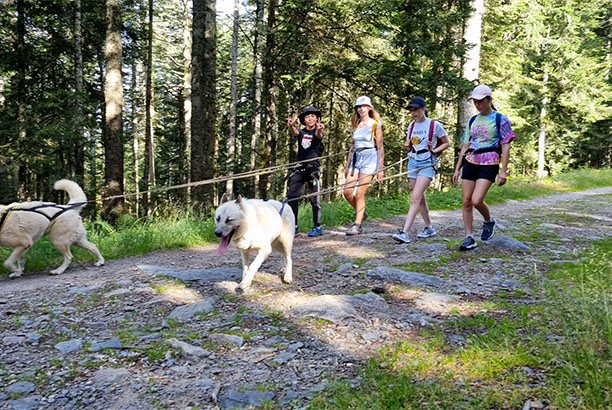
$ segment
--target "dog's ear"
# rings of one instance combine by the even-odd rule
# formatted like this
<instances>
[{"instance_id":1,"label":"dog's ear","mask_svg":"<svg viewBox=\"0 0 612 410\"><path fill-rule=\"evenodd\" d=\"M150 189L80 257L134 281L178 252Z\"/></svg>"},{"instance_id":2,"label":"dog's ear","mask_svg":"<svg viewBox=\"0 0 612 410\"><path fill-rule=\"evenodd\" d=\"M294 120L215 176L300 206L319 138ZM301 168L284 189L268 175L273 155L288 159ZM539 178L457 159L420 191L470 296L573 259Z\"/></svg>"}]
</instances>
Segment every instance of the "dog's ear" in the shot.
<instances>
[{"instance_id":1,"label":"dog's ear","mask_svg":"<svg viewBox=\"0 0 612 410\"><path fill-rule=\"evenodd\" d=\"M221 198L220 203L221 204L223 204L229 201L229 199L226 193L224 193Z\"/></svg>"},{"instance_id":2,"label":"dog's ear","mask_svg":"<svg viewBox=\"0 0 612 410\"><path fill-rule=\"evenodd\" d=\"M236 204L240 205L242 201L242 195L241 197L240 193L235 201Z\"/></svg>"}]
</instances>

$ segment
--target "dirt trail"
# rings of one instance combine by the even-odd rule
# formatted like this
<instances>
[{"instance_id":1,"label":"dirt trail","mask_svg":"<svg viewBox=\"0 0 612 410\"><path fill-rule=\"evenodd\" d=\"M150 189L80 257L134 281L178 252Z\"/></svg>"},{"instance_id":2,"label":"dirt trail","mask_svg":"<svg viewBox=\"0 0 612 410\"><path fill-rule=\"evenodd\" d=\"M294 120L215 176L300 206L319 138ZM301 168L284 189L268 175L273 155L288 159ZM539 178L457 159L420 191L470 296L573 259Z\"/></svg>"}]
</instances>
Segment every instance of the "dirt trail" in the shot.
<instances>
[{"instance_id":1,"label":"dirt trail","mask_svg":"<svg viewBox=\"0 0 612 410\"><path fill-rule=\"evenodd\" d=\"M400 246L390 238L405 218L401 215L381 220L366 221L362 236L345 237L346 227L328 228L320 239L297 235L294 246L294 283L288 286L280 282L281 256L274 252L255 278L252 295L238 296L234 293L239 256L233 247L221 257L215 253L217 244L109 261L102 268L76 262L60 277L31 272L16 280L0 278L0 408L131 408L228 408L274 402L278 408L303 408L311 397L338 377L360 384L357 368L383 346L398 340L415 338L423 327L443 325L447 319L480 311L483 303L501 291L518 290L516 303L531 303L536 296L530 289L547 272L550 261L571 260L594 239L612 236L612 187L507 202L491 207L499 223L497 239L515 238L531 250L513 249L515 242L496 245L483 244L469 253L455 251L463 236L460 211L432 211L432 218L439 236ZM166 275L200 275L198 280L179 282ZM447 333L448 343L464 343L464 335ZM419 217L411 237L423 227ZM474 227L481 226L478 215Z\"/></svg>"}]
</instances>

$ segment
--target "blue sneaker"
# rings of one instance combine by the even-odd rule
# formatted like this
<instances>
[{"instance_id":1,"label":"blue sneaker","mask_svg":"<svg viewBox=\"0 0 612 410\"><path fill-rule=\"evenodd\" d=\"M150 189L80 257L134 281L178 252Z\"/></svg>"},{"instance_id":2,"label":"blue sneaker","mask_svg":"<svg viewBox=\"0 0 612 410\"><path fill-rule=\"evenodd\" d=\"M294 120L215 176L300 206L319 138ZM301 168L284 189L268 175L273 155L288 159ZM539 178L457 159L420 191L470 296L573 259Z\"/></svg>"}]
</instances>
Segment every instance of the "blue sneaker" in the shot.
<instances>
[{"instance_id":1,"label":"blue sneaker","mask_svg":"<svg viewBox=\"0 0 612 410\"><path fill-rule=\"evenodd\" d=\"M461 251L466 251L470 249L476 248L478 245L473 237L469 236L468 236L460 246L459 249Z\"/></svg>"},{"instance_id":2,"label":"blue sneaker","mask_svg":"<svg viewBox=\"0 0 612 410\"><path fill-rule=\"evenodd\" d=\"M495 218L491 218L491 222L484 222L483 224L483 228L481 236L481 240L485 241L490 239L494 234L496 222Z\"/></svg>"},{"instance_id":3,"label":"blue sneaker","mask_svg":"<svg viewBox=\"0 0 612 410\"><path fill-rule=\"evenodd\" d=\"M312 229L308 234L309 237L317 237L322 235L323 234L322 229L321 227L314 226Z\"/></svg>"},{"instance_id":4,"label":"blue sneaker","mask_svg":"<svg viewBox=\"0 0 612 410\"><path fill-rule=\"evenodd\" d=\"M410 243L410 239L408 233L404 232L405 231L400 231L392 236L393 239L398 242L403 243Z\"/></svg>"},{"instance_id":5,"label":"blue sneaker","mask_svg":"<svg viewBox=\"0 0 612 410\"><path fill-rule=\"evenodd\" d=\"M295 234L298 234L300 232L299 227L297 224L295 227Z\"/></svg>"}]
</instances>

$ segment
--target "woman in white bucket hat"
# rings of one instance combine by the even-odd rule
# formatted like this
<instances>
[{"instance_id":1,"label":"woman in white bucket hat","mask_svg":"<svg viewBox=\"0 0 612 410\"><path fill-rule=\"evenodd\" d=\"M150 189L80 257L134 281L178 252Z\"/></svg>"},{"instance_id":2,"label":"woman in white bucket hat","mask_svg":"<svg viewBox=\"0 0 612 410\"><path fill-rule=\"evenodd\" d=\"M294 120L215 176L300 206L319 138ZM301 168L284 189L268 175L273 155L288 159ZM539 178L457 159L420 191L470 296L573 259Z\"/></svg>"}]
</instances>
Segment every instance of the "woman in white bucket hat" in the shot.
<instances>
[{"instance_id":1,"label":"woman in white bucket hat","mask_svg":"<svg viewBox=\"0 0 612 410\"><path fill-rule=\"evenodd\" d=\"M352 141L345 172L346 184L343 195L355 210L355 221L350 229L346 233L346 235L356 235L362 232L361 225L367 214L365 210L365 193L375 174L380 182L384 177L384 162L383 134L379 115L373 107L370 97L366 96L360 96L355 100L354 111L351 121L352 129Z\"/></svg>"},{"instance_id":2,"label":"woman in white bucket hat","mask_svg":"<svg viewBox=\"0 0 612 410\"><path fill-rule=\"evenodd\" d=\"M470 118L462 138L462 144L453 178L453 183L457 184L459 180L459 172L462 171L461 177L462 195L462 214L466 238L459 248L462 252L478 246L473 235L473 208L477 209L484 219L481 240L485 241L490 239L495 232L496 220L491 215L488 207L484 200L491 185L497 180L500 186L506 183L508 165L510 153L510 143L515 137L509 119L504 115L496 111L492 101L492 92L489 86L483 84L474 88L472 93L468 100L472 100L479 113Z\"/></svg>"}]
</instances>

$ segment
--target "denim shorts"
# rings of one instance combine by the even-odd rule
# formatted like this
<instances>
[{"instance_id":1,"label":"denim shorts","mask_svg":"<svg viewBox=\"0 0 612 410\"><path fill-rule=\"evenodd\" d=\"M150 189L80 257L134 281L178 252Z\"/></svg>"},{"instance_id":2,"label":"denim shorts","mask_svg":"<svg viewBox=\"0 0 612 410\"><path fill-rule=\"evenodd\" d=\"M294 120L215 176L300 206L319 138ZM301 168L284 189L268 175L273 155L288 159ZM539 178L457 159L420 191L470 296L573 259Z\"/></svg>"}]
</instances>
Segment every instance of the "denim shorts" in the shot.
<instances>
[{"instance_id":1,"label":"denim shorts","mask_svg":"<svg viewBox=\"0 0 612 410\"><path fill-rule=\"evenodd\" d=\"M373 148L362 151L356 153L356 164L353 164L353 159L351 160L351 164L349 168L349 175L353 168L360 174L364 174L373 175L377 173L378 169L379 161L378 154L378 150Z\"/></svg>"},{"instance_id":2,"label":"denim shorts","mask_svg":"<svg viewBox=\"0 0 612 410\"><path fill-rule=\"evenodd\" d=\"M419 176L424 176L429 178L433 181L436 171L434 166L431 166L420 170L408 173L407 176L409 178L415 179ZM408 171L410 171L430 165L432 165L431 159L421 160L417 160L411 157L408 163ZM434 158L434 164L436 164L436 162Z\"/></svg>"}]
</instances>

